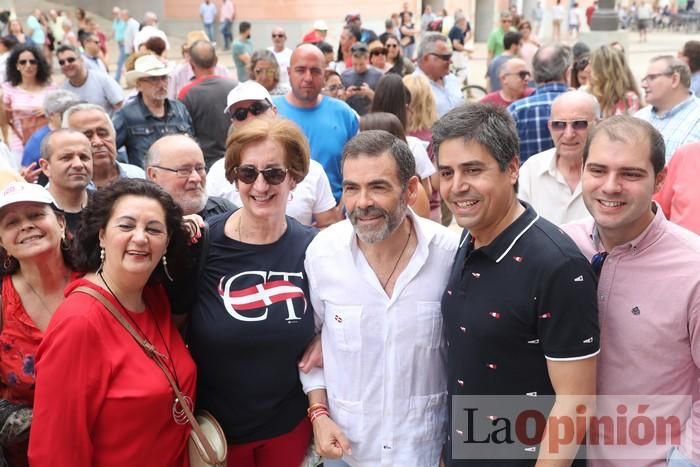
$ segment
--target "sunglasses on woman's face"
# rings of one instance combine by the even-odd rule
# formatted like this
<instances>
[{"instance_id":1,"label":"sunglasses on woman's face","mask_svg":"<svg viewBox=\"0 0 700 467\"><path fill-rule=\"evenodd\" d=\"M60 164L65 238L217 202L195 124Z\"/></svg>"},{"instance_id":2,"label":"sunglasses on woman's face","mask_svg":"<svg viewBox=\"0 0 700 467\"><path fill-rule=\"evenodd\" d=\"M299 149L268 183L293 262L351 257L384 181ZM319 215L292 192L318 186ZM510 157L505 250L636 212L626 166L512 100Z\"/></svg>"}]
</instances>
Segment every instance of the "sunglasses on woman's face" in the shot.
<instances>
[{"instance_id":1,"label":"sunglasses on woman's face","mask_svg":"<svg viewBox=\"0 0 700 467\"><path fill-rule=\"evenodd\" d=\"M18 60L17 64L24 66L28 64L31 65L37 65L38 61L35 59L21 59L23 60Z\"/></svg>"},{"instance_id":2,"label":"sunglasses on woman's face","mask_svg":"<svg viewBox=\"0 0 700 467\"><path fill-rule=\"evenodd\" d=\"M270 108L270 105L262 101L252 103L249 107L242 107L229 112L230 119L234 119L240 122L245 121L249 112L254 116L259 116Z\"/></svg>"},{"instance_id":3,"label":"sunglasses on woman's face","mask_svg":"<svg viewBox=\"0 0 700 467\"><path fill-rule=\"evenodd\" d=\"M237 167L234 170L235 175L237 180L246 184L253 184L258 178L259 174L262 174L265 181L270 185L279 185L285 180L288 170L280 167L275 167L259 170L255 166L246 165Z\"/></svg>"},{"instance_id":4,"label":"sunglasses on woman's face","mask_svg":"<svg viewBox=\"0 0 700 467\"><path fill-rule=\"evenodd\" d=\"M388 43L386 45L387 48L398 48L398 44Z\"/></svg>"}]
</instances>

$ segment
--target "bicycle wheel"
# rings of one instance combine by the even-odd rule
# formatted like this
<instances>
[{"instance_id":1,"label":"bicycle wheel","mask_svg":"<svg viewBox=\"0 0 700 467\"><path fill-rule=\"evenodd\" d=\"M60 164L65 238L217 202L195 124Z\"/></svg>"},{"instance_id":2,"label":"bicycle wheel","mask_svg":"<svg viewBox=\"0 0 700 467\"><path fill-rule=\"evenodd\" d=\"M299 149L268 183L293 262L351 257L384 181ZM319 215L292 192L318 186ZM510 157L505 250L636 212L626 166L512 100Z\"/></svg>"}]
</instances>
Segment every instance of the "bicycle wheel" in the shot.
<instances>
[{"instance_id":1,"label":"bicycle wheel","mask_svg":"<svg viewBox=\"0 0 700 467\"><path fill-rule=\"evenodd\" d=\"M477 85L467 85L462 88L462 92L466 101L471 102L477 102L487 94L487 92L485 88L481 86Z\"/></svg>"}]
</instances>

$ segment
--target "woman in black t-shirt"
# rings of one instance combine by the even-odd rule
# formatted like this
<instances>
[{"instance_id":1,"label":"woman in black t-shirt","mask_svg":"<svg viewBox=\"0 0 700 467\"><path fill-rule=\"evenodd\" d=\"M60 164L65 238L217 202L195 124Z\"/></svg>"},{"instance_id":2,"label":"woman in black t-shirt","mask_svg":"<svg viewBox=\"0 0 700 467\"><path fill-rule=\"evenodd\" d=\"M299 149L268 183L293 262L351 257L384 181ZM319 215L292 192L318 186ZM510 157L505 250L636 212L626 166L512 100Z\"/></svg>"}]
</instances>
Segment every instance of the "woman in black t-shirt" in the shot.
<instances>
[{"instance_id":1,"label":"woman in black t-shirt","mask_svg":"<svg viewBox=\"0 0 700 467\"><path fill-rule=\"evenodd\" d=\"M298 375L298 361L314 335L314 317L308 298L308 285L304 264L306 248L317 232L285 215L287 203L296 185L303 180L309 170L309 148L303 133L289 120L258 118L238 129L228 141L225 158L226 178L238 187L243 207L238 210L210 218L209 236L203 268L197 279L197 300L192 312L188 333L190 349L198 367L198 407L210 411L222 425L229 444L228 464L262 467L299 467L310 444L312 427L307 417L308 400L302 389Z\"/></svg>"}]
</instances>

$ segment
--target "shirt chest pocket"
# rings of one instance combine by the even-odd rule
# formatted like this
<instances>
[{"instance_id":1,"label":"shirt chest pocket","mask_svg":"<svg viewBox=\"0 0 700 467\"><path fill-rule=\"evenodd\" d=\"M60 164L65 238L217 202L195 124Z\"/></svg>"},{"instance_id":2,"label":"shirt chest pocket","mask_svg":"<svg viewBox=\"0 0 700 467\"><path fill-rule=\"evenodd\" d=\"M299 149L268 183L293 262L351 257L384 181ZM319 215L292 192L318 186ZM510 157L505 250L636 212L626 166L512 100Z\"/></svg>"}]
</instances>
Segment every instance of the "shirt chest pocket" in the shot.
<instances>
[{"instance_id":1,"label":"shirt chest pocket","mask_svg":"<svg viewBox=\"0 0 700 467\"><path fill-rule=\"evenodd\" d=\"M416 344L421 347L435 349L443 347L445 342L443 328L443 319L441 311L441 306L440 302L418 302L416 309Z\"/></svg>"},{"instance_id":2,"label":"shirt chest pocket","mask_svg":"<svg viewBox=\"0 0 700 467\"><path fill-rule=\"evenodd\" d=\"M331 332L338 349L345 352L359 352L362 346L361 337L361 324L362 306L344 306L328 304L326 308L326 313L325 322L329 332Z\"/></svg>"},{"instance_id":3,"label":"shirt chest pocket","mask_svg":"<svg viewBox=\"0 0 700 467\"><path fill-rule=\"evenodd\" d=\"M129 128L129 132L131 136L138 137L146 137L151 135L155 133L155 128L148 126L136 126Z\"/></svg>"}]
</instances>

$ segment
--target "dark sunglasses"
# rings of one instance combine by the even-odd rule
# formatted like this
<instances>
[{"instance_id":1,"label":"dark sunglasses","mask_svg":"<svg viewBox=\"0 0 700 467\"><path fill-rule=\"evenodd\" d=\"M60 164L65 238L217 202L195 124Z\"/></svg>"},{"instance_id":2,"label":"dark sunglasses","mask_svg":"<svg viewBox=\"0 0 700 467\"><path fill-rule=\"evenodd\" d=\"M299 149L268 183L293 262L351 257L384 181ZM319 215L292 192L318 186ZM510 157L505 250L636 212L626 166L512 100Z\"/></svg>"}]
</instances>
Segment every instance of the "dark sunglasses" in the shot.
<instances>
[{"instance_id":1,"label":"dark sunglasses","mask_svg":"<svg viewBox=\"0 0 700 467\"><path fill-rule=\"evenodd\" d=\"M284 34L272 34L272 37L275 38L283 38L287 36Z\"/></svg>"},{"instance_id":2,"label":"dark sunglasses","mask_svg":"<svg viewBox=\"0 0 700 467\"><path fill-rule=\"evenodd\" d=\"M262 174L265 181L270 185L279 185L285 180L288 170L280 167L275 167L259 170L255 167L247 165L245 166L240 166L233 169L237 180L246 184L253 184L258 178L259 174Z\"/></svg>"},{"instance_id":3,"label":"dark sunglasses","mask_svg":"<svg viewBox=\"0 0 700 467\"><path fill-rule=\"evenodd\" d=\"M38 61L35 59L22 59L17 62L19 65L23 65L23 66L28 64L31 65L37 65Z\"/></svg>"},{"instance_id":4,"label":"dark sunglasses","mask_svg":"<svg viewBox=\"0 0 700 467\"><path fill-rule=\"evenodd\" d=\"M594 255L591 260L591 264L593 271L597 277L600 277L603 265L608 255L608 252L601 252Z\"/></svg>"},{"instance_id":5,"label":"dark sunglasses","mask_svg":"<svg viewBox=\"0 0 700 467\"><path fill-rule=\"evenodd\" d=\"M77 61L77 58L75 57L67 57L69 58L57 60L60 66L64 66L67 62L67 64L71 64Z\"/></svg>"},{"instance_id":6,"label":"dark sunglasses","mask_svg":"<svg viewBox=\"0 0 700 467\"><path fill-rule=\"evenodd\" d=\"M238 121L242 121L246 120L249 112L254 116L259 116L270 108L269 104L263 101L259 101L252 104L248 107L242 107L235 110L229 112L229 117Z\"/></svg>"},{"instance_id":7,"label":"dark sunglasses","mask_svg":"<svg viewBox=\"0 0 700 467\"><path fill-rule=\"evenodd\" d=\"M444 61L450 61L452 56L452 54L445 54L429 53L428 55L434 56Z\"/></svg>"},{"instance_id":8,"label":"dark sunglasses","mask_svg":"<svg viewBox=\"0 0 700 467\"><path fill-rule=\"evenodd\" d=\"M386 55L387 53L387 52L383 50L378 50L380 51L372 51L370 54L370 56Z\"/></svg>"},{"instance_id":9,"label":"dark sunglasses","mask_svg":"<svg viewBox=\"0 0 700 467\"><path fill-rule=\"evenodd\" d=\"M385 47L390 48L398 48L398 44L388 43L385 46Z\"/></svg>"},{"instance_id":10,"label":"dark sunglasses","mask_svg":"<svg viewBox=\"0 0 700 467\"><path fill-rule=\"evenodd\" d=\"M524 80L529 79L531 75L529 71L526 71L525 70L515 73L506 73L505 76L516 75L521 79Z\"/></svg>"},{"instance_id":11,"label":"dark sunglasses","mask_svg":"<svg viewBox=\"0 0 700 467\"><path fill-rule=\"evenodd\" d=\"M580 131L585 130L589 127L589 122L585 120L567 121L554 121L550 121L552 130L560 131L564 131L569 123L573 130L577 130Z\"/></svg>"}]
</instances>

